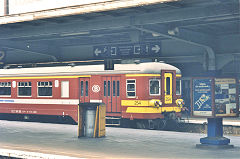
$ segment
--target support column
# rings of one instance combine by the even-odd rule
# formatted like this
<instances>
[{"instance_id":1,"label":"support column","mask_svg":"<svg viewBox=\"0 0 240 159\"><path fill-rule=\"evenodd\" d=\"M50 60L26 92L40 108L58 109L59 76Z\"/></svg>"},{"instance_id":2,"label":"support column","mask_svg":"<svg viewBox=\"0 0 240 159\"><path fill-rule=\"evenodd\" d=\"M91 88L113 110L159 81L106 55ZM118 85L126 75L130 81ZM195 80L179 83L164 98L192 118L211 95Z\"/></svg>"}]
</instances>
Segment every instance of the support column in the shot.
<instances>
[{"instance_id":1,"label":"support column","mask_svg":"<svg viewBox=\"0 0 240 159\"><path fill-rule=\"evenodd\" d=\"M207 137L199 139L201 144L200 144L195 145L199 148L233 148L233 145L229 145L230 141L231 140L223 136L223 118L208 118L208 124Z\"/></svg>"},{"instance_id":2,"label":"support column","mask_svg":"<svg viewBox=\"0 0 240 159\"><path fill-rule=\"evenodd\" d=\"M9 15L9 0L4 0L4 16L7 15Z\"/></svg>"}]
</instances>

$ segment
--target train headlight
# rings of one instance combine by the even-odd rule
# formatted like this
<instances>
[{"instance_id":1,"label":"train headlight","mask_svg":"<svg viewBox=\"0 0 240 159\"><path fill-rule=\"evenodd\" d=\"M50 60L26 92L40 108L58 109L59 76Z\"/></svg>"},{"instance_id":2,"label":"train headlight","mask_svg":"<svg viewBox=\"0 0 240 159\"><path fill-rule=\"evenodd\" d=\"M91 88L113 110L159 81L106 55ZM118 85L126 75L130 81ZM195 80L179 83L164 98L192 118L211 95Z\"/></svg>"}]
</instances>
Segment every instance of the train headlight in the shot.
<instances>
[{"instance_id":1,"label":"train headlight","mask_svg":"<svg viewBox=\"0 0 240 159\"><path fill-rule=\"evenodd\" d=\"M149 101L149 106L155 107L159 107L162 106L162 102L161 101L157 99L154 99Z\"/></svg>"},{"instance_id":2,"label":"train headlight","mask_svg":"<svg viewBox=\"0 0 240 159\"><path fill-rule=\"evenodd\" d=\"M184 104L185 104L183 99L177 99L176 102L176 104L180 107L184 106Z\"/></svg>"},{"instance_id":3,"label":"train headlight","mask_svg":"<svg viewBox=\"0 0 240 159\"><path fill-rule=\"evenodd\" d=\"M159 100L158 102L157 99L154 103L155 107L158 107L162 106L162 102Z\"/></svg>"}]
</instances>

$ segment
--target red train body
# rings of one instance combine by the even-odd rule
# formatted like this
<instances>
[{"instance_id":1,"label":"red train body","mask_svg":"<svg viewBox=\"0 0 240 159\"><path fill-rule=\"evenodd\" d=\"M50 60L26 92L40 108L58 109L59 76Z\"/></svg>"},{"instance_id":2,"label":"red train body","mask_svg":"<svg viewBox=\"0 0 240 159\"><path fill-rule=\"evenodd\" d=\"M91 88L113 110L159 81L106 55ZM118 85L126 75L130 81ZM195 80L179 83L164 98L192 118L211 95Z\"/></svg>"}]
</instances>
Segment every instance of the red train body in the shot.
<instances>
[{"instance_id":1,"label":"red train body","mask_svg":"<svg viewBox=\"0 0 240 159\"><path fill-rule=\"evenodd\" d=\"M77 108L79 103L106 103L107 117L116 117L120 119L149 119L147 120L163 119L166 114L173 113L178 117L182 107L180 79L181 75L179 69L173 66L164 63L152 62L147 63L133 64L115 64L115 70L109 70L105 71L103 65L81 66L76 66L31 68L7 69L0 70L0 113L13 114L20 114L69 116L77 122L78 117Z\"/></svg>"}]
</instances>

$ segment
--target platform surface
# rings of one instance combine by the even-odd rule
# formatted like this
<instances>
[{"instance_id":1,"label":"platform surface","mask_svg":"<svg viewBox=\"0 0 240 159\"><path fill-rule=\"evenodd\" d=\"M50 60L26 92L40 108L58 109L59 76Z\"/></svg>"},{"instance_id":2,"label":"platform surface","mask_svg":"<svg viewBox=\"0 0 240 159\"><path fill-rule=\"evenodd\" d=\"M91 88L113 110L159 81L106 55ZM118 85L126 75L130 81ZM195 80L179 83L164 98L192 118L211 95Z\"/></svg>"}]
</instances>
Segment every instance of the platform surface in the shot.
<instances>
[{"instance_id":1,"label":"platform surface","mask_svg":"<svg viewBox=\"0 0 240 159\"><path fill-rule=\"evenodd\" d=\"M217 158L215 159L236 158L240 159L240 136L225 136L231 139L231 144L236 147L232 149L216 150L202 150L196 148L196 144L200 143L200 138L205 137L205 134L189 133L164 131L120 128L107 128L106 131L107 136L103 138L77 138L77 126L75 125L52 124L46 123L20 122L0 120L0 150L3 149L19 150L24 151L41 153L74 157L85 158L163 158L186 159L201 158L208 159Z\"/></svg>"}]
</instances>

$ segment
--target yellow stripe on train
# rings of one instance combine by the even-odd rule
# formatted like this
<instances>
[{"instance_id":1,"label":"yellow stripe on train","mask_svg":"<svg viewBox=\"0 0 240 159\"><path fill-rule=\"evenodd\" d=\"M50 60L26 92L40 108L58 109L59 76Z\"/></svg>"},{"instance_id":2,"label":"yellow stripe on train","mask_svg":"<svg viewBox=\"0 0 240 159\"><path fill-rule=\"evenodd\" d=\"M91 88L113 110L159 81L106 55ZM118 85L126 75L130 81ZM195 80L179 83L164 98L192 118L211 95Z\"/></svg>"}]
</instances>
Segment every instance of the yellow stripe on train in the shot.
<instances>
[{"instance_id":1,"label":"yellow stripe on train","mask_svg":"<svg viewBox=\"0 0 240 159\"><path fill-rule=\"evenodd\" d=\"M155 101L161 102L160 101L159 99L153 99L151 100L121 100L121 105L124 106L135 106L139 107L146 106L155 106L154 103L155 105Z\"/></svg>"},{"instance_id":2,"label":"yellow stripe on train","mask_svg":"<svg viewBox=\"0 0 240 159\"><path fill-rule=\"evenodd\" d=\"M155 113L170 112L181 112L181 108L179 107L161 107L157 108L149 107L128 107L126 111L126 113Z\"/></svg>"}]
</instances>

